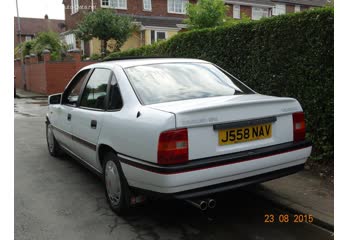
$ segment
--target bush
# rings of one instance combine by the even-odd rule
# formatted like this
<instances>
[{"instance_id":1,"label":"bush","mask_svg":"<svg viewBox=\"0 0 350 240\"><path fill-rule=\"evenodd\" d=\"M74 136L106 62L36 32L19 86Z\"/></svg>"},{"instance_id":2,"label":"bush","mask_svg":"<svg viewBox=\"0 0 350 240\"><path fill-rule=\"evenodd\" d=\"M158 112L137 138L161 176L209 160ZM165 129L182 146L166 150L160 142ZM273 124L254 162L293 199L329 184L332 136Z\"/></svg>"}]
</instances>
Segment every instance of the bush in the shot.
<instances>
[{"instance_id":1,"label":"bush","mask_svg":"<svg viewBox=\"0 0 350 240\"><path fill-rule=\"evenodd\" d=\"M213 62L235 75L258 92L262 94L293 97L299 100L305 111L307 128L307 136L314 144L312 158L326 164L333 164L334 115L333 111L334 99L334 84L333 80L334 66L333 60L334 56L334 12L332 8L321 8L313 10L294 14L289 14L257 21L245 22L230 26L210 29L195 30L178 34L167 41L122 52L112 54L108 57L139 56L159 56L199 58Z\"/></svg>"},{"instance_id":2,"label":"bush","mask_svg":"<svg viewBox=\"0 0 350 240\"><path fill-rule=\"evenodd\" d=\"M207 27L214 27L224 25L225 21L227 15L228 7L223 0L200 0L196 3L189 3L187 6L187 18L183 21L192 29L199 29Z\"/></svg>"}]
</instances>

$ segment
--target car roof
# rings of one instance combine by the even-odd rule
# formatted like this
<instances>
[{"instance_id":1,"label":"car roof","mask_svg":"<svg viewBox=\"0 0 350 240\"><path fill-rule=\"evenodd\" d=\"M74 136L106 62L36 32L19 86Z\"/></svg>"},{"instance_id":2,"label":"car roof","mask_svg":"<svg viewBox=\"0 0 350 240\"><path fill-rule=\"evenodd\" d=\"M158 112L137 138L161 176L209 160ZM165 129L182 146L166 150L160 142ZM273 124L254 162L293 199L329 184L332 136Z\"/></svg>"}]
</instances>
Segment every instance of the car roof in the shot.
<instances>
[{"instance_id":1,"label":"car roof","mask_svg":"<svg viewBox=\"0 0 350 240\"><path fill-rule=\"evenodd\" d=\"M198 59L184 58L131 58L129 59L123 59L106 61L99 63L89 65L89 67L108 66L112 67L113 65L117 65L123 68L125 68L144 65L154 64L169 63L209 63L206 61Z\"/></svg>"}]
</instances>

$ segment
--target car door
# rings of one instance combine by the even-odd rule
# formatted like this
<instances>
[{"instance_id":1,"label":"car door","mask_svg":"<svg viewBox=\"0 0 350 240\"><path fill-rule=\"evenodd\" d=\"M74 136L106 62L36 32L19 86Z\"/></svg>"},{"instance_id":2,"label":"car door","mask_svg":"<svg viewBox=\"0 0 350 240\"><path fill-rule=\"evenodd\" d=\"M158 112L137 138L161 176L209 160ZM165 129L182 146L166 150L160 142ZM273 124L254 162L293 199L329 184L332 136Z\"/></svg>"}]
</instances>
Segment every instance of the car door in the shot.
<instances>
[{"instance_id":1,"label":"car door","mask_svg":"<svg viewBox=\"0 0 350 240\"><path fill-rule=\"evenodd\" d=\"M97 164L96 151L98 139L103 123L107 101L107 90L112 71L105 68L95 68L91 74L81 95L81 99L79 101L79 105L72 113L72 118L75 118L72 122L73 139L75 143L74 146L74 151L88 164L97 169L99 169L99 164Z\"/></svg>"},{"instance_id":2,"label":"car door","mask_svg":"<svg viewBox=\"0 0 350 240\"><path fill-rule=\"evenodd\" d=\"M74 144L72 140L72 113L73 109L77 106L79 96L87 76L88 76L90 69L86 69L88 70L83 70L74 76L74 77L68 85L62 95L62 99L61 104L55 106L56 109L53 109L52 114L52 124L54 128L54 133L55 137L62 147L66 148L68 150L72 151Z\"/></svg>"}]
</instances>

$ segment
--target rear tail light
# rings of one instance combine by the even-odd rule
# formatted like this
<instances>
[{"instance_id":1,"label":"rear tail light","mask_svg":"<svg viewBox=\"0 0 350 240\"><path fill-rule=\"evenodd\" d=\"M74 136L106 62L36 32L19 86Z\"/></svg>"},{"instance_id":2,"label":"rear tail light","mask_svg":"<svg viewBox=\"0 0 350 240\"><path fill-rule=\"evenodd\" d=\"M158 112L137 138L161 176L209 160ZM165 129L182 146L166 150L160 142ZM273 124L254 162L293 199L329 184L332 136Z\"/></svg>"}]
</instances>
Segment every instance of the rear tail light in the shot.
<instances>
[{"instance_id":1,"label":"rear tail light","mask_svg":"<svg viewBox=\"0 0 350 240\"><path fill-rule=\"evenodd\" d=\"M175 164L182 163L188 161L188 134L187 129L179 129L175 130L172 130L161 133L159 138L158 147L158 164Z\"/></svg>"},{"instance_id":2,"label":"rear tail light","mask_svg":"<svg viewBox=\"0 0 350 240\"><path fill-rule=\"evenodd\" d=\"M306 131L305 126L304 113L302 112L296 112L298 113L293 113L293 128L294 142L296 142L305 140L305 133Z\"/></svg>"}]
</instances>

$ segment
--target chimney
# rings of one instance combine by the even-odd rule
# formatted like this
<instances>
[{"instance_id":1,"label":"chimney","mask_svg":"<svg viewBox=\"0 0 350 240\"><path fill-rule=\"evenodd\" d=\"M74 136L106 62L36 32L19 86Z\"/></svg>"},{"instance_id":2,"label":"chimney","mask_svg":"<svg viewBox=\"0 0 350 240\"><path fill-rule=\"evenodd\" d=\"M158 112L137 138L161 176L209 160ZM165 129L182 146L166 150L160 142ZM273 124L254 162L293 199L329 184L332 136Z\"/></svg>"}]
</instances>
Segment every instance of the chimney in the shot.
<instances>
[{"instance_id":1,"label":"chimney","mask_svg":"<svg viewBox=\"0 0 350 240\"><path fill-rule=\"evenodd\" d=\"M48 15L46 14L45 13L44 19L48 19Z\"/></svg>"}]
</instances>

